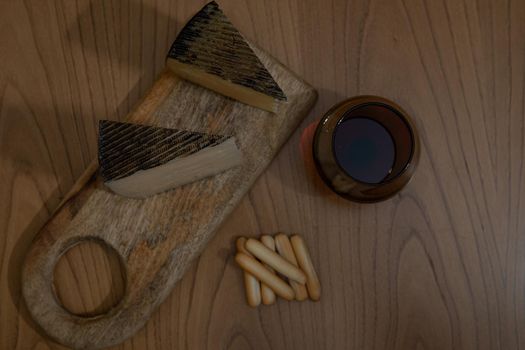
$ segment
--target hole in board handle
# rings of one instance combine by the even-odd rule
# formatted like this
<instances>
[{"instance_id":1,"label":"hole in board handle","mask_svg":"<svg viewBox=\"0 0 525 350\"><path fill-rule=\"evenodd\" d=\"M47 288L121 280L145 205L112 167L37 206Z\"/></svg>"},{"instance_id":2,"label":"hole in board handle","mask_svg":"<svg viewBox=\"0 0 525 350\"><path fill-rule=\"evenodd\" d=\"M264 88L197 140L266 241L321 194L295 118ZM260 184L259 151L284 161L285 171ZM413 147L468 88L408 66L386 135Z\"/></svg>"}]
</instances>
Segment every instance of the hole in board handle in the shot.
<instances>
[{"instance_id":1,"label":"hole in board handle","mask_svg":"<svg viewBox=\"0 0 525 350\"><path fill-rule=\"evenodd\" d=\"M123 300L126 287L126 274L121 258L115 249L99 238L89 237L83 237L82 240L77 241L67 247L58 260L54 268L53 279L53 288L57 302L68 312L76 316L85 317L96 317L106 314L117 306Z\"/></svg>"}]
</instances>

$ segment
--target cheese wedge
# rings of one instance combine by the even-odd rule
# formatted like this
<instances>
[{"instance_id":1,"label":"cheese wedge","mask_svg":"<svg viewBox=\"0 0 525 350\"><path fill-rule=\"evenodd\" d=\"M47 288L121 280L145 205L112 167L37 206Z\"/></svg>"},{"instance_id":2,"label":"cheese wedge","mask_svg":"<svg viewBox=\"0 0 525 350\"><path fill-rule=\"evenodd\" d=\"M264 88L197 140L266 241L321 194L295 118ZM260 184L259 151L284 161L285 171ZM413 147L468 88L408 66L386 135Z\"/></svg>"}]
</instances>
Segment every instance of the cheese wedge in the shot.
<instances>
[{"instance_id":1,"label":"cheese wedge","mask_svg":"<svg viewBox=\"0 0 525 350\"><path fill-rule=\"evenodd\" d=\"M214 135L183 130L169 129L157 127L111 121L101 120L99 124L99 157L100 173L107 187L117 194L128 197L143 198L207 177L217 174L241 164L242 158L233 137Z\"/></svg>"},{"instance_id":2,"label":"cheese wedge","mask_svg":"<svg viewBox=\"0 0 525 350\"><path fill-rule=\"evenodd\" d=\"M286 96L243 37L224 14L215 2L210 2L186 24L172 45L167 58L167 65L174 73L182 78L249 105L272 112L277 112L279 104L287 100Z\"/></svg>"}]
</instances>

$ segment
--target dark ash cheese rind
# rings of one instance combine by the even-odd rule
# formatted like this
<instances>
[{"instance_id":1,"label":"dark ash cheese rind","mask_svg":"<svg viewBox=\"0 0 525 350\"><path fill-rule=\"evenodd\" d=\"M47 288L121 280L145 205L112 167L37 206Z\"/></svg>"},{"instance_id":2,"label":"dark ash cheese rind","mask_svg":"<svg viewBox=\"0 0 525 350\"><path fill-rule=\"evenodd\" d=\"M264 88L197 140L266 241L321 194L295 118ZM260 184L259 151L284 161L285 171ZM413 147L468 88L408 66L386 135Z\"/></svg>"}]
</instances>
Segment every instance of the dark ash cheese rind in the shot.
<instances>
[{"instance_id":1,"label":"dark ash cheese rind","mask_svg":"<svg viewBox=\"0 0 525 350\"><path fill-rule=\"evenodd\" d=\"M185 157L208 147L215 146L227 140L230 136L214 135L183 130L171 129L105 120L100 120L99 125L99 152L98 157L101 175L105 182L126 177L140 170L145 170L159 166L179 157Z\"/></svg>"},{"instance_id":2,"label":"dark ash cheese rind","mask_svg":"<svg viewBox=\"0 0 525 350\"><path fill-rule=\"evenodd\" d=\"M167 56L183 63L195 66L209 73L236 84L249 88L277 99L285 101L287 98L281 89L242 36L223 13L215 2L210 2L190 20L182 30L174 42Z\"/></svg>"}]
</instances>

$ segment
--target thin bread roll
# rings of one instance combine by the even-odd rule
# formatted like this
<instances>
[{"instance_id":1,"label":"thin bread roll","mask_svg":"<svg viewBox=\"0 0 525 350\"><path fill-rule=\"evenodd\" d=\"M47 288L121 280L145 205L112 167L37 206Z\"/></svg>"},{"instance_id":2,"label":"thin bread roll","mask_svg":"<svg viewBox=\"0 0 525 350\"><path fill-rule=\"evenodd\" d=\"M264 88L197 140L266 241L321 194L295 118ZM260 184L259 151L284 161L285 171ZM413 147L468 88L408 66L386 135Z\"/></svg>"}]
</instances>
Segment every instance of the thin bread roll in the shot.
<instances>
[{"instance_id":1,"label":"thin bread roll","mask_svg":"<svg viewBox=\"0 0 525 350\"><path fill-rule=\"evenodd\" d=\"M235 260L240 267L244 270L250 273L262 282L269 286L276 294L285 299L289 300L293 300L295 296L293 289L283 280L276 275L272 273L267 269L258 261L254 258L243 253L236 253Z\"/></svg>"},{"instance_id":2,"label":"thin bread roll","mask_svg":"<svg viewBox=\"0 0 525 350\"><path fill-rule=\"evenodd\" d=\"M261 302L261 287L259 282L253 275L246 271L244 271L244 281L246 296L247 301L249 305L253 307L257 307ZM237 251L246 254L251 255L245 248L246 237L239 237L236 242Z\"/></svg>"},{"instance_id":3,"label":"thin bread roll","mask_svg":"<svg viewBox=\"0 0 525 350\"><path fill-rule=\"evenodd\" d=\"M276 248L278 252L281 256L287 260L292 264L297 267L298 265L293 248L287 235L281 233L276 235L274 239ZM301 284L295 281L289 280L290 284L294 291L296 296L296 300L302 301L308 298L308 293L305 284Z\"/></svg>"},{"instance_id":4,"label":"thin bread roll","mask_svg":"<svg viewBox=\"0 0 525 350\"><path fill-rule=\"evenodd\" d=\"M304 241L301 236L297 235L293 235L290 240L298 263L301 268L305 273L307 278L306 285L310 298L315 301L319 301L321 294L321 289L320 282L317 275L312 263L308 249Z\"/></svg>"},{"instance_id":5,"label":"thin bread roll","mask_svg":"<svg viewBox=\"0 0 525 350\"><path fill-rule=\"evenodd\" d=\"M265 305L270 305L276 302L276 296L273 290L268 286L264 283L261 283L261 289L262 303ZM275 251L275 244L274 240L271 236L267 235L263 235L260 239L263 244L268 248L273 251ZM273 269L269 266L265 264L265 266L270 272L275 273Z\"/></svg>"},{"instance_id":6,"label":"thin bread roll","mask_svg":"<svg viewBox=\"0 0 525 350\"><path fill-rule=\"evenodd\" d=\"M238 252L241 252L247 255L251 256L253 255L249 252L248 251L245 246L247 239L244 237L239 237L236 241L236 248Z\"/></svg>"},{"instance_id":7,"label":"thin bread roll","mask_svg":"<svg viewBox=\"0 0 525 350\"><path fill-rule=\"evenodd\" d=\"M292 280L305 284L306 280L306 276L302 271L292 264L275 252L271 250L264 245L260 242L254 239L250 238L246 242L245 246L248 251L262 262L265 263L273 268L278 272Z\"/></svg>"}]
</instances>

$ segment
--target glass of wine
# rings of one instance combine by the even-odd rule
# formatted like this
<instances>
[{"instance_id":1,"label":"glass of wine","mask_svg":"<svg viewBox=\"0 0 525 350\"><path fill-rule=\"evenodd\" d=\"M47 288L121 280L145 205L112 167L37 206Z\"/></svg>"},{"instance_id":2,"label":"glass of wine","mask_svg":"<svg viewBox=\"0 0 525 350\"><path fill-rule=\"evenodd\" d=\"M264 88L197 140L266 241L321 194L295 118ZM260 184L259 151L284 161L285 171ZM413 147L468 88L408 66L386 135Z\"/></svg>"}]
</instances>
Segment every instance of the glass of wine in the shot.
<instances>
[{"instance_id":1,"label":"glass of wine","mask_svg":"<svg viewBox=\"0 0 525 350\"><path fill-rule=\"evenodd\" d=\"M409 116L397 104L384 98L375 96L358 96L339 103L326 113L317 127L313 144L313 156L318 172L326 184L336 193L347 199L359 202L375 202L387 199L397 193L410 181L419 159L419 140Z\"/></svg>"}]
</instances>

